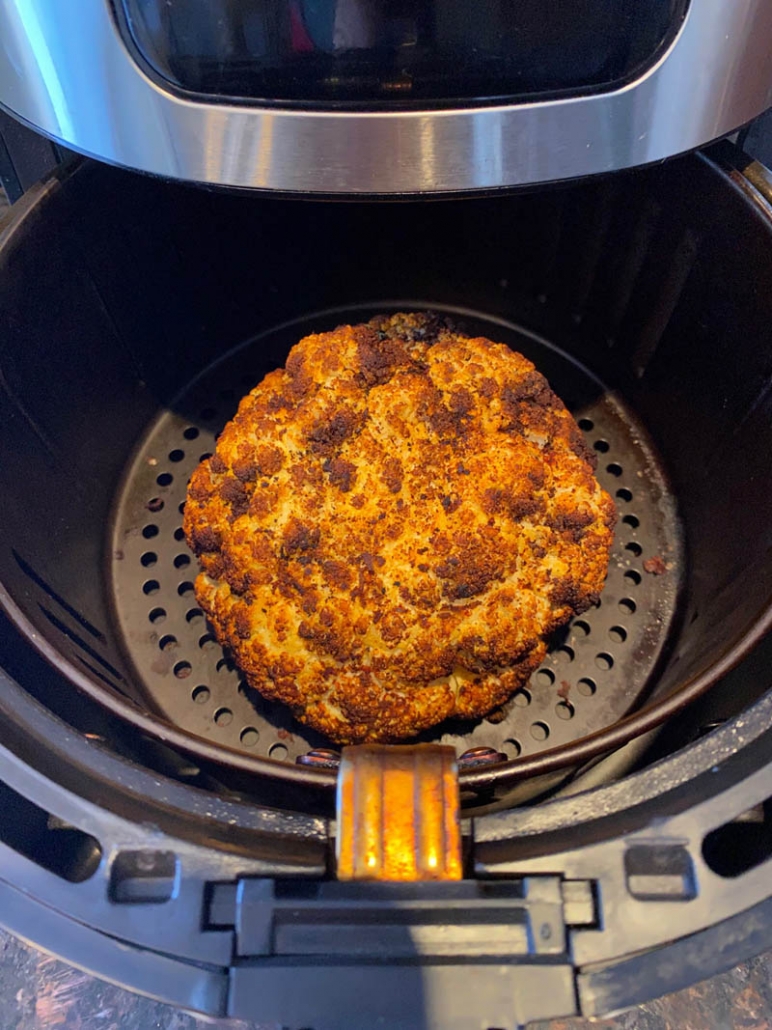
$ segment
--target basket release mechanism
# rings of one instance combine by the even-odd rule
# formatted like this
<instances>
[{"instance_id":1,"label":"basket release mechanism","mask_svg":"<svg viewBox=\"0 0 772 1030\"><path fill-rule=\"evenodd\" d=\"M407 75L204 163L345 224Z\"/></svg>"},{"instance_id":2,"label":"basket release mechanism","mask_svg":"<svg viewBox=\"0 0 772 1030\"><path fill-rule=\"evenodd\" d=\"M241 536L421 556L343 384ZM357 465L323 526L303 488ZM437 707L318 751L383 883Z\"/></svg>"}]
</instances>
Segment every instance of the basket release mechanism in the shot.
<instances>
[{"instance_id":1,"label":"basket release mechanism","mask_svg":"<svg viewBox=\"0 0 772 1030\"><path fill-rule=\"evenodd\" d=\"M370 744L344 748L341 755L337 791L337 875L340 880L398 881L460 880L462 876L459 787L457 758L453 748L429 744L403 746Z\"/></svg>"}]
</instances>

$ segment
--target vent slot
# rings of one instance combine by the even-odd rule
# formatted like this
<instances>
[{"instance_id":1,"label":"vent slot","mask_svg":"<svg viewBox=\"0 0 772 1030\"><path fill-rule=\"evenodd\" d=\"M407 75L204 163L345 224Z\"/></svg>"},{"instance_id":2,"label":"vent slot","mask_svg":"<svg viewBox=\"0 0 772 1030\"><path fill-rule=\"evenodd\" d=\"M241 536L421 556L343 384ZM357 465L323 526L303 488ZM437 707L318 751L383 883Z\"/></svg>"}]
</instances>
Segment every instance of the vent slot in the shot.
<instances>
[{"instance_id":1,"label":"vent slot","mask_svg":"<svg viewBox=\"0 0 772 1030\"><path fill-rule=\"evenodd\" d=\"M732 879L747 873L772 857L772 799L767 798L763 803L753 807L729 822L711 831L704 839L702 850L703 858L710 869L719 876Z\"/></svg>"},{"instance_id":2,"label":"vent slot","mask_svg":"<svg viewBox=\"0 0 772 1030\"><path fill-rule=\"evenodd\" d=\"M57 876L71 883L81 883L93 876L99 866L102 856L102 848L96 838L63 822L27 799L0 780L0 809L2 816L0 823L0 841L26 858Z\"/></svg>"}]
</instances>

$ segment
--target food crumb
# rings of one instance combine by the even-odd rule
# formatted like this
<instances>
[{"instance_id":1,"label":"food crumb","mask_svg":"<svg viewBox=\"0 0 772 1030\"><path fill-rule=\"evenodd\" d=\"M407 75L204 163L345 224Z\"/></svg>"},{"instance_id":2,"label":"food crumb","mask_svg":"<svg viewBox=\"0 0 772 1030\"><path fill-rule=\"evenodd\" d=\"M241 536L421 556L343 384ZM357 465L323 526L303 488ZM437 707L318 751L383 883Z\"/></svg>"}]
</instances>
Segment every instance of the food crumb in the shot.
<instances>
[{"instance_id":1,"label":"food crumb","mask_svg":"<svg viewBox=\"0 0 772 1030\"><path fill-rule=\"evenodd\" d=\"M504 721L506 714L505 708L503 706L499 706L491 711L486 717L486 721L492 724L497 725Z\"/></svg>"},{"instance_id":2,"label":"food crumb","mask_svg":"<svg viewBox=\"0 0 772 1030\"><path fill-rule=\"evenodd\" d=\"M645 572L654 575L664 575L667 571L667 567L662 558L658 556L651 557L643 562L643 568Z\"/></svg>"},{"instance_id":3,"label":"food crumb","mask_svg":"<svg viewBox=\"0 0 772 1030\"><path fill-rule=\"evenodd\" d=\"M557 691L558 696L567 701L571 688L571 683L566 680L561 680L560 685Z\"/></svg>"}]
</instances>

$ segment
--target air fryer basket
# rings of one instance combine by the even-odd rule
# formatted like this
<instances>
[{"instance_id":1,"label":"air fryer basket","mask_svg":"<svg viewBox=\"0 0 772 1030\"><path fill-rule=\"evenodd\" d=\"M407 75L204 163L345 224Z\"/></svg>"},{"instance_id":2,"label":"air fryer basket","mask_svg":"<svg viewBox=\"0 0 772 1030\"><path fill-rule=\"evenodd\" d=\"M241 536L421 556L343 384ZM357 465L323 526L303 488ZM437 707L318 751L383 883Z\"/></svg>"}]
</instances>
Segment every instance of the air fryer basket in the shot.
<instances>
[{"instance_id":1,"label":"air fryer basket","mask_svg":"<svg viewBox=\"0 0 772 1030\"><path fill-rule=\"evenodd\" d=\"M213 640L192 598L193 561L180 534L180 508L188 475L239 398L303 333L390 309L426 307L450 311L472 330L508 342L533 358L573 409L599 456L599 478L616 497L621 519L602 605L571 625L532 680L492 722L441 728L439 736L459 750L488 743L515 760L463 776L471 788L556 768L607 750L683 707L736 661L767 626L772 595L772 489L767 470L772 444L772 351L763 335L772 323L768 221L709 159L694 155L658 169L538 194L460 201L371 206L215 195L85 163L24 201L29 213L13 222L2 239L2 306L0 514L0 597L15 622L70 680L146 733L207 761L308 786L331 787L335 772L294 766L295 757L321 741L249 691Z\"/></svg>"}]
</instances>

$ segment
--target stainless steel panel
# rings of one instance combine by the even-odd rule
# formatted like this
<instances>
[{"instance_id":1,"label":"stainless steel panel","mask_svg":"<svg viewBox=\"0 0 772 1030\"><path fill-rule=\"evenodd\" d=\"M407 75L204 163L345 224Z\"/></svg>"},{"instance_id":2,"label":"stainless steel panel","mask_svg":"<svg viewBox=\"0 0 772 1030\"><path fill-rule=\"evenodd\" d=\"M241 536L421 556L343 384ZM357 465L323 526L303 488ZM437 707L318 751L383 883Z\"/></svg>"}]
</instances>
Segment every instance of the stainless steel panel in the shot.
<instances>
[{"instance_id":1,"label":"stainless steel panel","mask_svg":"<svg viewBox=\"0 0 772 1030\"><path fill-rule=\"evenodd\" d=\"M724 135L772 105L772 0L693 0L678 36L658 63L638 80L615 92L515 105L434 110L364 111L310 111L200 103L166 91L144 74L123 44L105 0L0 0L0 103L23 120L78 151L115 163L168 177L241 187L327 194L387 194L482 190L591 175L660 160Z\"/></svg>"}]
</instances>

